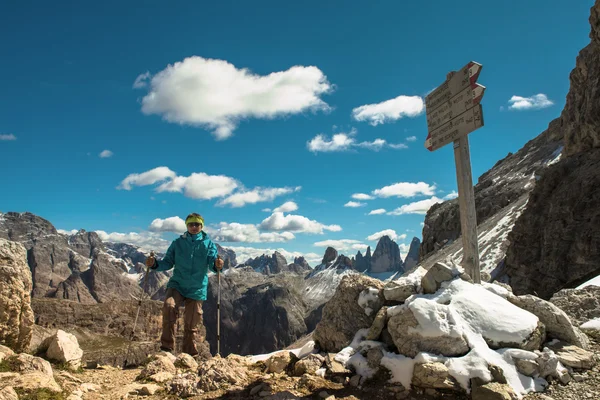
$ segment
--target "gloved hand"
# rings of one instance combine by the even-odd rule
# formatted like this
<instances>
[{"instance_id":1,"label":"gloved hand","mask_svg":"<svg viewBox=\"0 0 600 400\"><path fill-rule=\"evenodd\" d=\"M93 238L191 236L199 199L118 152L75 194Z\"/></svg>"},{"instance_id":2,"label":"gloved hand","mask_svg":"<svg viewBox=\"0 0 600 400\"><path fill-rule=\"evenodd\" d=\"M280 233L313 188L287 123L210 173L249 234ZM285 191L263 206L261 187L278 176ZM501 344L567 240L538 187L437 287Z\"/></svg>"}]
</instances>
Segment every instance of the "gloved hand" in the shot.
<instances>
[{"instance_id":1,"label":"gloved hand","mask_svg":"<svg viewBox=\"0 0 600 400\"><path fill-rule=\"evenodd\" d=\"M224 261L219 257L221 256L217 256L217 259L215 261L215 268L218 270L216 271L221 271L224 265Z\"/></svg>"},{"instance_id":2,"label":"gloved hand","mask_svg":"<svg viewBox=\"0 0 600 400\"><path fill-rule=\"evenodd\" d=\"M146 258L145 262L146 266L150 268L151 269L156 269L158 266L158 264L154 256L155 255L150 255L150 256Z\"/></svg>"}]
</instances>

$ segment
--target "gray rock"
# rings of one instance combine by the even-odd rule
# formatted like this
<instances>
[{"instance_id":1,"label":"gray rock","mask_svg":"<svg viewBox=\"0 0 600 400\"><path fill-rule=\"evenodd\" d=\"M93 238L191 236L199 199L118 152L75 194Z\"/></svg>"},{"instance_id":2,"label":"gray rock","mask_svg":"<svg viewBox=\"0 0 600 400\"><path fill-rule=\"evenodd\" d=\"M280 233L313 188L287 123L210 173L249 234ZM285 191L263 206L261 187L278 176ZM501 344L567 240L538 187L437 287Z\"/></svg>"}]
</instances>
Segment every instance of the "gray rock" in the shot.
<instances>
[{"instance_id":1,"label":"gray rock","mask_svg":"<svg viewBox=\"0 0 600 400\"><path fill-rule=\"evenodd\" d=\"M385 235L380 238L372 257L369 271L370 273L393 272L404 272L404 265L401 258L398 244L392 240L389 236Z\"/></svg>"},{"instance_id":2,"label":"gray rock","mask_svg":"<svg viewBox=\"0 0 600 400\"><path fill-rule=\"evenodd\" d=\"M580 369L591 369L596 365L598 360L593 352L585 350L579 347L562 342L558 342L560 343L548 344L548 347L553 350L561 363L568 367Z\"/></svg>"},{"instance_id":3,"label":"gray rock","mask_svg":"<svg viewBox=\"0 0 600 400\"><path fill-rule=\"evenodd\" d=\"M50 359L68 365L70 369L77 370L81 365L83 353L75 336L59 329L50 339L50 344L46 352L46 356Z\"/></svg>"},{"instance_id":4,"label":"gray rock","mask_svg":"<svg viewBox=\"0 0 600 400\"><path fill-rule=\"evenodd\" d=\"M589 340L578 328L572 325L568 316L559 308L552 303L531 295L525 295L521 296L508 296L507 300L513 304L536 315L545 326L548 336L559 339L584 348L589 348Z\"/></svg>"},{"instance_id":5,"label":"gray rock","mask_svg":"<svg viewBox=\"0 0 600 400\"><path fill-rule=\"evenodd\" d=\"M537 362L533 360L520 359L515 360L515 365L517 369L521 374L532 377L539 375L539 366Z\"/></svg>"},{"instance_id":6,"label":"gray rock","mask_svg":"<svg viewBox=\"0 0 600 400\"><path fill-rule=\"evenodd\" d=\"M31 306L32 276L27 261L27 255L26 250L21 244L0 238L0 311L0 343L9 347L18 352L26 351L30 344L34 322L34 316Z\"/></svg>"},{"instance_id":7,"label":"gray rock","mask_svg":"<svg viewBox=\"0 0 600 400\"><path fill-rule=\"evenodd\" d=\"M502 384L495 382L491 382L483 385L474 387L471 394L471 400L516 400L519 398L514 391L511 386L506 384Z\"/></svg>"},{"instance_id":8,"label":"gray rock","mask_svg":"<svg viewBox=\"0 0 600 400\"><path fill-rule=\"evenodd\" d=\"M266 363L268 373L281 373L287 370L291 365L293 361L293 354L288 351L284 351L277 353L269 358Z\"/></svg>"},{"instance_id":9,"label":"gray rock","mask_svg":"<svg viewBox=\"0 0 600 400\"><path fill-rule=\"evenodd\" d=\"M450 375L447 367L443 363L437 362L432 363L426 363L416 364L414 368L412 380L412 385L421 388L427 388L451 390L456 391L462 391L462 389L456 380Z\"/></svg>"},{"instance_id":10,"label":"gray rock","mask_svg":"<svg viewBox=\"0 0 600 400\"><path fill-rule=\"evenodd\" d=\"M374 320L372 324L366 337L366 340L378 340L381 333L385 326L387 322L387 307L381 307L376 315Z\"/></svg>"},{"instance_id":11,"label":"gray rock","mask_svg":"<svg viewBox=\"0 0 600 400\"><path fill-rule=\"evenodd\" d=\"M557 306L567 314L574 325L578 326L585 322L595 318L600 318L600 286L589 285L582 289L564 289L554 294L550 300L551 303Z\"/></svg>"},{"instance_id":12,"label":"gray rock","mask_svg":"<svg viewBox=\"0 0 600 400\"><path fill-rule=\"evenodd\" d=\"M397 348L399 353L409 357L416 357L419 352L427 352L447 356L462 356L468 352L469 348L465 338L447 335L443 335L432 337L422 336L419 332L414 329L420 325L411 310L403 305L399 312L398 312L389 319L387 328ZM446 306L440 304L438 313L443 311ZM452 324L452 319L448 318L450 324Z\"/></svg>"},{"instance_id":13,"label":"gray rock","mask_svg":"<svg viewBox=\"0 0 600 400\"><path fill-rule=\"evenodd\" d=\"M379 280L362 275L355 274L344 277L340 283L332 299L327 303L323 309L323 315L313 334L313 338L319 345L322 350L328 352L338 352L349 344L358 330L364 328L369 328L373 322L376 314L367 315L363 309L358 303L358 299L361 292L367 288L374 287L380 290L383 288L383 283Z\"/></svg>"},{"instance_id":14,"label":"gray rock","mask_svg":"<svg viewBox=\"0 0 600 400\"><path fill-rule=\"evenodd\" d=\"M325 358L318 354L311 354L306 357L296 362L294 366L294 375L301 376L306 373L314 375L317 370L324 364Z\"/></svg>"},{"instance_id":15,"label":"gray rock","mask_svg":"<svg viewBox=\"0 0 600 400\"><path fill-rule=\"evenodd\" d=\"M423 289L423 293L429 294L434 293L440 288L442 282L449 281L453 279L457 274L454 273L453 268L444 264L440 263L436 263L429 269L421 281L421 285Z\"/></svg>"},{"instance_id":16,"label":"gray rock","mask_svg":"<svg viewBox=\"0 0 600 400\"><path fill-rule=\"evenodd\" d=\"M409 250L404 261L404 269L407 271L413 268L418 264L419 260L419 253L421 242L419 238L413 237L410 245Z\"/></svg>"},{"instance_id":17,"label":"gray rock","mask_svg":"<svg viewBox=\"0 0 600 400\"><path fill-rule=\"evenodd\" d=\"M417 293L417 287L413 284L409 282L399 283L392 281L385 285L387 286L383 289L384 296L387 301L392 301L402 303L406 301L412 295Z\"/></svg>"}]
</instances>

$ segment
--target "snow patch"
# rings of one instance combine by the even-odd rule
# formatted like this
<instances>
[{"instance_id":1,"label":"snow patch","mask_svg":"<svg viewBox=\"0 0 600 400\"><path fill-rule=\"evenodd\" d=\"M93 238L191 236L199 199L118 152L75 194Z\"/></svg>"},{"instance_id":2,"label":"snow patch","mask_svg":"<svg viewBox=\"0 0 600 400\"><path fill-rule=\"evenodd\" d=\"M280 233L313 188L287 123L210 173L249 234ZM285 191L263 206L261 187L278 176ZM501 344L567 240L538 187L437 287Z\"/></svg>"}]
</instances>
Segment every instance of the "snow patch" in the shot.
<instances>
[{"instance_id":1,"label":"snow patch","mask_svg":"<svg viewBox=\"0 0 600 400\"><path fill-rule=\"evenodd\" d=\"M365 310L366 315L370 316L373 311L368 305L374 303L378 301L379 289L371 287L362 291L359 296L358 301L358 305Z\"/></svg>"},{"instance_id":2,"label":"snow patch","mask_svg":"<svg viewBox=\"0 0 600 400\"><path fill-rule=\"evenodd\" d=\"M589 329L600 330L600 318L595 318L593 319L588 321L580 325L580 328L585 329Z\"/></svg>"},{"instance_id":3,"label":"snow patch","mask_svg":"<svg viewBox=\"0 0 600 400\"><path fill-rule=\"evenodd\" d=\"M384 352L384 355L381 361L381 365L388 369L391 374L390 383L399 383L406 389L410 391L413 372L414 370L415 360L404 355L387 352Z\"/></svg>"}]
</instances>

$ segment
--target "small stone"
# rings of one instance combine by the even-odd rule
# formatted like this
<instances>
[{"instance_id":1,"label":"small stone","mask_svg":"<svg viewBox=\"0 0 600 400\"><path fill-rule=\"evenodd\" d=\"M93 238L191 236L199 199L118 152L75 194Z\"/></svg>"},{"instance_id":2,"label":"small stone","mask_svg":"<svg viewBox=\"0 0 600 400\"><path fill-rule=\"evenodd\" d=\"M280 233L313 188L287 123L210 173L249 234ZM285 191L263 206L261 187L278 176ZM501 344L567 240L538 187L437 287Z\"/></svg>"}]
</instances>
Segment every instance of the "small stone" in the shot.
<instances>
[{"instance_id":1,"label":"small stone","mask_svg":"<svg viewBox=\"0 0 600 400\"><path fill-rule=\"evenodd\" d=\"M266 391L261 391L259 394L260 397L266 397L271 395L271 393L272 392L264 390Z\"/></svg>"},{"instance_id":2,"label":"small stone","mask_svg":"<svg viewBox=\"0 0 600 400\"><path fill-rule=\"evenodd\" d=\"M159 389L160 391L160 386L159 386L155 384L145 384L147 385L143 385L139 391L141 395L149 396L154 395Z\"/></svg>"},{"instance_id":3,"label":"small stone","mask_svg":"<svg viewBox=\"0 0 600 400\"><path fill-rule=\"evenodd\" d=\"M328 392L324 391L322 391L319 393L319 397L324 399L328 397L329 397L329 396Z\"/></svg>"},{"instance_id":4,"label":"small stone","mask_svg":"<svg viewBox=\"0 0 600 400\"><path fill-rule=\"evenodd\" d=\"M361 377L360 375L354 375L350 380L350 385L354 387L358 387L360 383Z\"/></svg>"},{"instance_id":5,"label":"small stone","mask_svg":"<svg viewBox=\"0 0 600 400\"><path fill-rule=\"evenodd\" d=\"M585 380L585 376L584 376L580 374L572 374L572 378L577 382L581 382Z\"/></svg>"}]
</instances>

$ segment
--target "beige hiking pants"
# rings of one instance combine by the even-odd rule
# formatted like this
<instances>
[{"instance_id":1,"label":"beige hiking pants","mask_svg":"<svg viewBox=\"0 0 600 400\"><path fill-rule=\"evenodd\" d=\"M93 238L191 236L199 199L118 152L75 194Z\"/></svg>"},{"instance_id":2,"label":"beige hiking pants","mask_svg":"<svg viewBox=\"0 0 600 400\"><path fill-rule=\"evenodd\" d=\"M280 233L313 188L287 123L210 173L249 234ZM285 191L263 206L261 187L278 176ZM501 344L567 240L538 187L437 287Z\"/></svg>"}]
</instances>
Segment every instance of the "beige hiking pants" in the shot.
<instances>
[{"instance_id":1,"label":"beige hiking pants","mask_svg":"<svg viewBox=\"0 0 600 400\"><path fill-rule=\"evenodd\" d=\"M179 311L179 307L183 302L185 306L184 313L184 331L182 347L182 351L193 356L199 353L195 343L199 324L202 320L202 301L183 297L176 289L168 288L166 294L166 298L163 305L163 324L161 340L161 347L175 350L175 326L177 322Z\"/></svg>"}]
</instances>

